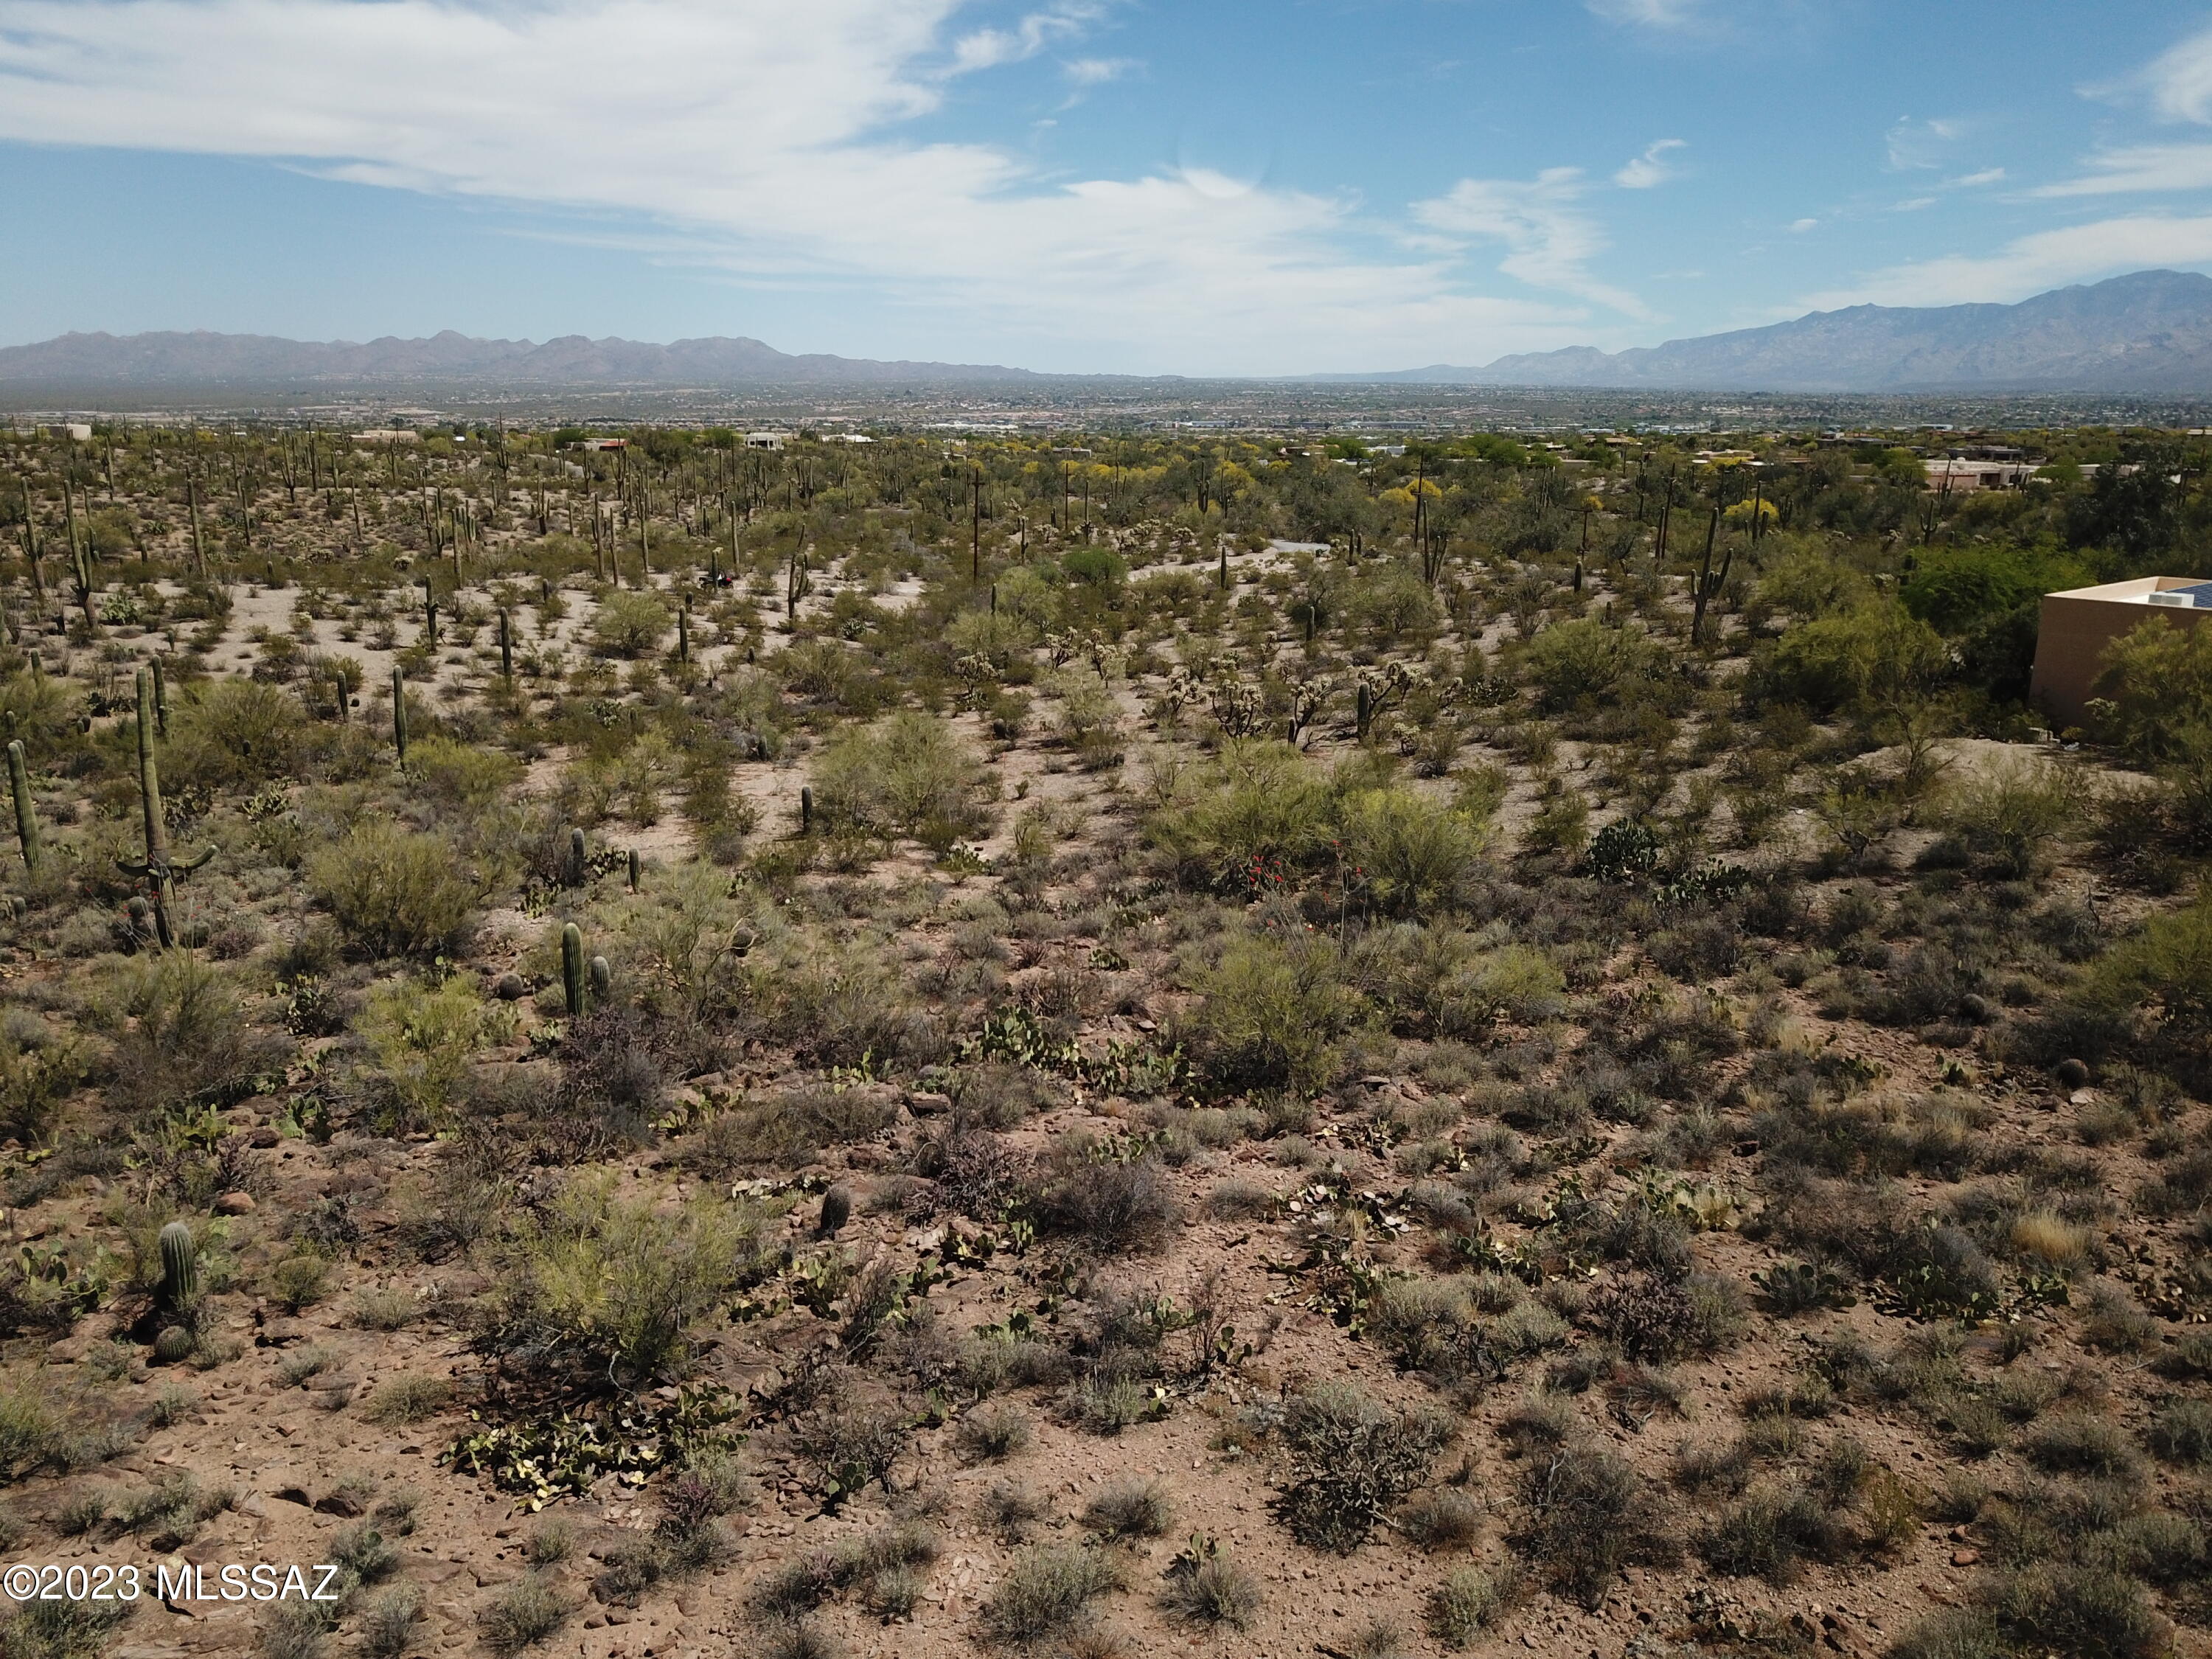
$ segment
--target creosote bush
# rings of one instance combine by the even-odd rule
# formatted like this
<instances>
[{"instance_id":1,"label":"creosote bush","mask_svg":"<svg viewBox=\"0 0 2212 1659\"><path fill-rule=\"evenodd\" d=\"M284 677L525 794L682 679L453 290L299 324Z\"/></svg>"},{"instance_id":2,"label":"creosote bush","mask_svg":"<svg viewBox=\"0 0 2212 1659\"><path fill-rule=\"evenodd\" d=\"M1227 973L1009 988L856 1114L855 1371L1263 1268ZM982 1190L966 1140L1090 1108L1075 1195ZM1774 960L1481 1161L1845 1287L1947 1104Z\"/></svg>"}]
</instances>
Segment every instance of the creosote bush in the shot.
<instances>
[{"instance_id":1,"label":"creosote bush","mask_svg":"<svg viewBox=\"0 0 2212 1659\"><path fill-rule=\"evenodd\" d=\"M309 886L332 913L350 944L376 957L430 957L457 949L471 922L477 895L452 844L441 836L407 831L386 823L368 823L356 828L311 858L308 867Z\"/></svg>"}]
</instances>

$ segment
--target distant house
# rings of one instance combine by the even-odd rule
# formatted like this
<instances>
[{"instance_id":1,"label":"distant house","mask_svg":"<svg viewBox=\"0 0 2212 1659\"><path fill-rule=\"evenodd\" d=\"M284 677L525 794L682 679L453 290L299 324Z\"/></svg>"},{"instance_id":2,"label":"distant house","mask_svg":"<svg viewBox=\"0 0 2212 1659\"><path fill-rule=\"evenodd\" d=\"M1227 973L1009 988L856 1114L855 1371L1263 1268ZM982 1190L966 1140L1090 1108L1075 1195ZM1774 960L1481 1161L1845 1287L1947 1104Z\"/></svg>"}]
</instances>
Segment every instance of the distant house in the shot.
<instances>
[{"instance_id":1,"label":"distant house","mask_svg":"<svg viewBox=\"0 0 2212 1659\"><path fill-rule=\"evenodd\" d=\"M744 438L745 447L750 449L769 451L781 451L785 446L789 434L774 431L747 432Z\"/></svg>"},{"instance_id":2,"label":"distant house","mask_svg":"<svg viewBox=\"0 0 2212 1659\"><path fill-rule=\"evenodd\" d=\"M90 441L93 436L93 427L88 423L50 423L38 428L39 435L52 438L63 438L76 441Z\"/></svg>"},{"instance_id":3,"label":"distant house","mask_svg":"<svg viewBox=\"0 0 2212 1659\"><path fill-rule=\"evenodd\" d=\"M2104 672L2104 653L2110 644L2157 616L2179 626L2196 627L2212 616L2212 582L2184 577L2147 577L2047 594L2041 602L2037 650L2031 678L2030 702L2047 714L2055 730L2084 726L2088 703Z\"/></svg>"},{"instance_id":4,"label":"distant house","mask_svg":"<svg viewBox=\"0 0 2212 1659\"><path fill-rule=\"evenodd\" d=\"M1938 494L1957 494L1990 489L2021 488L2040 470L2038 465L2028 462L1945 458L1923 461L1927 489Z\"/></svg>"},{"instance_id":5,"label":"distant house","mask_svg":"<svg viewBox=\"0 0 2212 1659\"><path fill-rule=\"evenodd\" d=\"M421 434L413 428L372 428L356 434L353 441L357 443L374 445L413 444L421 442Z\"/></svg>"}]
</instances>

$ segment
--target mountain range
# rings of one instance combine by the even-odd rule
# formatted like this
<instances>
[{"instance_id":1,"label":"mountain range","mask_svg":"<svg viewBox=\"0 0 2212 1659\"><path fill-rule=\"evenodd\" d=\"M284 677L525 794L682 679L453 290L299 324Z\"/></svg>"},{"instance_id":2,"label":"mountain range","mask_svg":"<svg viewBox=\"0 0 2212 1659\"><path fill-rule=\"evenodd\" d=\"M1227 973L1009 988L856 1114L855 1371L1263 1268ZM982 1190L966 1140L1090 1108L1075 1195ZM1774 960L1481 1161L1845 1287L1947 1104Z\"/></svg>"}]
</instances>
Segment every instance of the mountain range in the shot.
<instances>
[{"instance_id":1,"label":"mountain range","mask_svg":"<svg viewBox=\"0 0 2212 1659\"><path fill-rule=\"evenodd\" d=\"M0 386L106 387L343 386L392 384L464 383L548 388L590 386L675 386L941 384L963 381L1001 382L1034 379L1026 370L1000 366L852 359L822 354L789 355L750 337L714 337L657 343L568 335L544 342L474 338L449 330L428 338L320 343L197 331L116 335L73 332L36 344L0 349Z\"/></svg>"},{"instance_id":2,"label":"mountain range","mask_svg":"<svg viewBox=\"0 0 2212 1659\"><path fill-rule=\"evenodd\" d=\"M2042 294L2020 302L1926 307L1851 307L1776 324L1607 354L1588 346L1506 356L1476 368L1438 364L1411 370L1279 377L1309 382L1818 393L2064 392L2212 396L2212 276L2150 270ZM315 343L215 332L72 333L36 344L0 349L0 392L64 394L118 389L325 388L447 385L516 388L798 386L893 387L1080 380L1000 366L785 354L754 338L715 337L656 343L569 335L545 342L476 339L448 330L428 338Z\"/></svg>"},{"instance_id":3,"label":"mountain range","mask_svg":"<svg viewBox=\"0 0 2212 1659\"><path fill-rule=\"evenodd\" d=\"M2212 395L2212 276L2168 270L2148 270L2043 293L2014 304L1965 304L1938 307L1856 307L1808 314L1789 321L1608 354L1585 347L1502 357L1478 368L1443 365L1376 374L1332 376L1331 380L1518 386L1839 393L2062 392Z\"/></svg>"}]
</instances>

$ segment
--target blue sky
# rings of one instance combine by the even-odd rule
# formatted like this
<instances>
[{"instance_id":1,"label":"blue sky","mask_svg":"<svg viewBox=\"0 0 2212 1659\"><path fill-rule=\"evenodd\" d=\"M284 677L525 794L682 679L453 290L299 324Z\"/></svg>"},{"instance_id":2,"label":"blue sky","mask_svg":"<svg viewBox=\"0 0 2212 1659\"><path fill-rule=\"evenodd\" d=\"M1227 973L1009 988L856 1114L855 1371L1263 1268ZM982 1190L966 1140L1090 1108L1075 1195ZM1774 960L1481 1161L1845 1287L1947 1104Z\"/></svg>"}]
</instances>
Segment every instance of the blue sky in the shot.
<instances>
[{"instance_id":1,"label":"blue sky","mask_svg":"<svg viewBox=\"0 0 2212 1659\"><path fill-rule=\"evenodd\" d=\"M0 0L0 160L9 184L0 241L0 343L90 329L207 328L328 339L455 329L476 335L756 335L782 349L1105 371L1262 374L1395 368L1587 343L1617 349L1850 304L2002 301L2148 265L2212 270L2212 5L1789 0Z\"/></svg>"}]
</instances>

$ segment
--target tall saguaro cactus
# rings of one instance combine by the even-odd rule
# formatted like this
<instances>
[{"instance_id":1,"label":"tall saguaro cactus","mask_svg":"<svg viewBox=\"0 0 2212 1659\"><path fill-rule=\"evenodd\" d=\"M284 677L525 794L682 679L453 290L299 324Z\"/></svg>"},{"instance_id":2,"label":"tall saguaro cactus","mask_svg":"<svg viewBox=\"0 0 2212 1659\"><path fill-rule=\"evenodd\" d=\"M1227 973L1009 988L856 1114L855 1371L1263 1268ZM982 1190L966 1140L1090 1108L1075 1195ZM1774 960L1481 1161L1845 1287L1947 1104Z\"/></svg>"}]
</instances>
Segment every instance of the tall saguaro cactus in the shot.
<instances>
[{"instance_id":1,"label":"tall saguaro cactus","mask_svg":"<svg viewBox=\"0 0 2212 1659\"><path fill-rule=\"evenodd\" d=\"M195 574L204 579L208 572L197 490L196 480L188 470L186 478L187 500Z\"/></svg>"},{"instance_id":2,"label":"tall saguaro cactus","mask_svg":"<svg viewBox=\"0 0 2212 1659\"><path fill-rule=\"evenodd\" d=\"M509 611L502 608L499 613L499 646L501 677L504 683L511 688L514 678L511 620Z\"/></svg>"},{"instance_id":3,"label":"tall saguaro cactus","mask_svg":"<svg viewBox=\"0 0 2212 1659\"><path fill-rule=\"evenodd\" d=\"M21 740L11 740L7 750L11 796L19 847L27 871L35 875L41 865L42 842L28 776L26 750Z\"/></svg>"},{"instance_id":4,"label":"tall saguaro cactus","mask_svg":"<svg viewBox=\"0 0 2212 1659\"><path fill-rule=\"evenodd\" d=\"M175 878L201 867L214 855L210 847L193 859L179 862L171 859L155 753L154 684L150 671L141 667L136 677L137 747L144 854L141 860L118 860L118 869L147 880L151 887L156 936L162 948L171 948L176 942L170 914Z\"/></svg>"},{"instance_id":5,"label":"tall saguaro cactus","mask_svg":"<svg viewBox=\"0 0 2212 1659\"><path fill-rule=\"evenodd\" d=\"M408 737L403 673L396 664L391 671L393 732L398 764L402 768L405 767Z\"/></svg>"}]
</instances>

